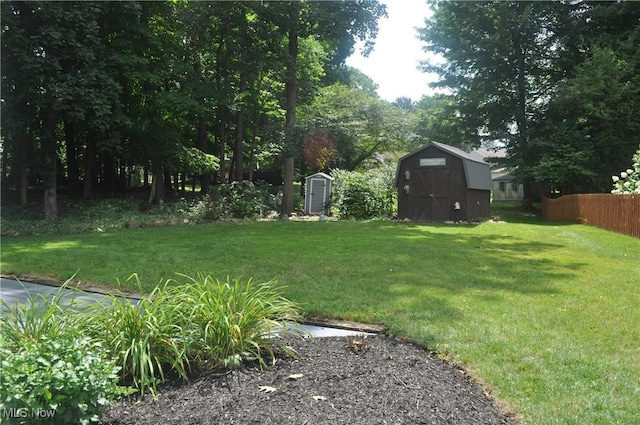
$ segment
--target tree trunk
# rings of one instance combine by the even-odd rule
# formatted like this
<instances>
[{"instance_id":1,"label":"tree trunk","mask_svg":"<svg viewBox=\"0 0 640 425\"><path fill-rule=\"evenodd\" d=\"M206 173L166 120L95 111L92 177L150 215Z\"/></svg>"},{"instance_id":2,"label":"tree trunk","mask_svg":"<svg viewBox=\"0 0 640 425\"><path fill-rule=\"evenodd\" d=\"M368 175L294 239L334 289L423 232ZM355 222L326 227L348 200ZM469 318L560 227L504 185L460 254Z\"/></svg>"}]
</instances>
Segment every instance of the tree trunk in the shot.
<instances>
[{"instance_id":1,"label":"tree trunk","mask_svg":"<svg viewBox=\"0 0 640 425\"><path fill-rule=\"evenodd\" d=\"M149 199L149 203L158 205L164 203L165 197L165 185L163 168L160 159L152 159L152 180L150 194Z\"/></svg>"},{"instance_id":2,"label":"tree trunk","mask_svg":"<svg viewBox=\"0 0 640 425\"><path fill-rule=\"evenodd\" d=\"M55 175L51 175L45 184L44 193L44 208L45 220L53 221L57 221L59 217L58 215L57 200L57 184L56 180ZM48 155L46 159L47 165L53 168L55 173L55 159Z\"/></svg>"},{"instance_id":3,"label":"tree trunk","mask_svg":"<svg viewBox=\"0 0 640 425\"><path fill-rule=\"evenodd\" d=\"M80 179L80 170L75 127L69 120L65 120L64 125L66 148L67 177L70 195L74 197L80 196L82 185Z\"/></svg>"},{"instance_id":4,"label":"tree trunk","mask_svg":"<svg viewBox=\"0 0 640 425\"><path fill-rule=\"evenodd\" d=\"M20 129L18 139L18 148L17 161L15 161L19 176L20 205L25 206L28 202L28 169L27 136L26 130Z\"/></svg>"},{"instance_id":5,"label":"tree trunk","mask_svg":"<svg viewBox=\"0 0 640 425\"><path fill-rule=\"evenodd\" d=\"M293 190L294 168L294 159L291 157L285 159L284 181L283 192L282 218L285 218L289 216L293 210ZM287 184L288 181L291 184Z\"/></svg>"},{"instance_id":6,"label":"tree trunk","mask_svg":"<svg viewBox=\"0 0 640 425\"><path fill-rule=\"evenodd\" d=\"M520 166L524 168L530 166L529 141L527 111L527 79L526 81L527 71L526 55L523 45L523 41L518 36L513 38L514 48L518 55L517 62L517 99L516 122L518 129L518 149L520 153ZM523 208L528 209L532 209L531 178L524 175L523 182ZM521 4L517 4L518 7L528 7L527 5Z\"/></svg>"},{"instance_id":7,"label":"tree trunk","mask_svg":"<svg viewBox=\"0 0 640 425\"><path fill-rule=\"evenodd\" d=\"M103 183L102 184L103 188L107 193L112 194L117 191L117 172L116 161L113 154L108 151L103 151L102 158L103 167L102 178Z\"/></svg>"},{"instance_id":8,"label":"tree trunk","mask_svg":"<svg viewBox=\"0 0 640 425\"><path fill-rule=\"evenodd\" d=\"M216 109L218 125L219 151L220 168L219 171L219 179L220 183L227 183L226 144L226 113L227 109L223 99L227 99L227 88L226 81L228 74L228 53L226 47L226 37L228 30L228 21L224 19L219 34L218 47L216 50L216 70L215 74L216 88L221 97Z\"/></svg>"},{"instance_id":9,"label":"tree trunk","mask_svg":"<svg viewBox=\"0 0 640 425\"><path fill-rule=\"evenodd\" d=\"M93 168L95 156L95 132L89 131L86 138L84 164L83 199L89 199L92 197L93 175Z\"/></svg>"},{"instance_id":10,"label":"tree trunk","mask_svg":"<svg viewBox=\"0 0 640 425\"><path fill-rule=\"evenodd\" d=\"M254 134L251 138L251 142L249 154L248 175L248 179L249 181L253 181L254 168L255 168L254 163L255 155L256 137Z\"/></svg>"},{"instance_id":11,"label":"tree trunk","mask_svg":"<svg viewBox=\"0 0 640 425\"><path fill-rule=\"evenodd\" d=\"M20 164L19 171L20 203L21 207L27 205L28 201L28 171L26 163Z\"/></svg>"},{"instance_id":12,"label":"tree trunk","mask_svg":"<svg viewBox=\"0 0 640 425\"><path fill-rule=\"evenodd\" d=\"M57 153L56 126L57 122L56 115L51 106L44 112L43 127L43 137L42 144L44 151L44 207L44 215L46 220L54 221L58 221L57 194Z\"/></svg>"},{"instance_id":13,"label":"tree trunk","mask_svg":"<svg viewBox=\"0 0 640 425\"><path fill-rule=\"evenodd\" d=\"M208 145L207 140L207 128L206 121L204 116L200 116L198 120L198 145L201 151L205 153L209 153ZM201 177L201 193L205 195L208 191L209 181L209 173L205 172ZM194 179L195 182L195 176Z\"/></svg>"},{"instance_id":14,"label":"tree trunk","mask_svg":"<svg viewBox=\"0 0 640 425\"><path fill-rule=\"evenodd\" d=\"M174 198L174 191L173 189L174 187L172 183L172 176L170 172L166 170L163 169L164 175L164 192L163 194L162 203L173 200Z\"/></svg>"},{"instance_id":15,"label":"tree trunk","mask_svg":"<svg viewBox=\"0 0 640 425\"><path fill-rule=\"evenodd\" d=\"M285 87L286 95L285 140L289 141L291 139L296 118L296 101L297 79L298 32L299 7L298 2L292 2L290 17L290 26L288 34L288 50L287 79ZM291 153L286 153L283 194L283 200L281 216L283 218L290 215L293 210L293 177L294 161Z\"/></svg>"},{"instance_id":16,"label":"tree trunk","mask_svg":"<svg viewBox=\"0 0 640 425\"><path fill-rule=\"evenodd\" d=\"M225 131L225 127L224 121L220 118L219 138L219 152L218 154L220 159L220 163L219 178L220 183L226 183L227 180L226 177L227 168L226 163L226 147L225 138L226 136Z\"/></svg>"},{"instance_id":17,"label":"tree trunk","mask_svg":"<svg viewBox=\"0 0 640 425\"><path fill-rule=\"evenodd\" d=\"M119 161L118 186L120 191L126 191L129 187L129 185L127 175L127 169L124 164L124 162L121 158Z\"/></svg>"},{"instance_id":18,"label":"tree trunk","mask_svg":"<svg viewBox=\"0 0 640 425\"><path fill-rule=\"evenodd\" d=\"M243 158L244 153L243 150L243 135L244 137L243 127L244 113L242 104L236 112L236 132L235 137L234 160L234 181L241 181L244 179ZM246 89L246 82L241 74L240 89L240 98Z\"/></svg>"},{"instance_id":19,"label":"tree trunk","mask_svg":"<svg viewBox=\"0 0 640 425\"><path fill-rule=\"evenodd\" d=\"M287 72L288 75L285 88L286 92L286 104L285 131L288 136L291 135L296 119L296 108L297 72L297 66L296 66L298 50L298 42L297 29L295 25L293 25L289 32L289 42L288 46L289 58L289 62Z\"/></svg>"}]
</instances>

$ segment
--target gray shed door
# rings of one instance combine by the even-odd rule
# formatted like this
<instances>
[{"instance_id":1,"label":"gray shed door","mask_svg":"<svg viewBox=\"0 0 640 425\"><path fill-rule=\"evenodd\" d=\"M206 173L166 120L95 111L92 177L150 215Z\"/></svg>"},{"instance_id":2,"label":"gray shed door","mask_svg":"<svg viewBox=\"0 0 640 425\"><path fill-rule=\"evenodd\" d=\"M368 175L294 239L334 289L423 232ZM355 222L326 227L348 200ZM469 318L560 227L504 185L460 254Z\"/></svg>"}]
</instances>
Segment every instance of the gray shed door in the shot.
<instances>
[{"instance_id":1,"label":"gray shed door","mask_svg":"<svg viewBox=\"0 0 640 425\"><path fill-rule=\"evenodd\" d=\"M309 194L310 198L309 203L309 209L308 213L313 214L319 214L323 213L325 209L325 205L328 200L327 180L322 178L311 178L309 182Z\"/></svg>"}]
</instances>

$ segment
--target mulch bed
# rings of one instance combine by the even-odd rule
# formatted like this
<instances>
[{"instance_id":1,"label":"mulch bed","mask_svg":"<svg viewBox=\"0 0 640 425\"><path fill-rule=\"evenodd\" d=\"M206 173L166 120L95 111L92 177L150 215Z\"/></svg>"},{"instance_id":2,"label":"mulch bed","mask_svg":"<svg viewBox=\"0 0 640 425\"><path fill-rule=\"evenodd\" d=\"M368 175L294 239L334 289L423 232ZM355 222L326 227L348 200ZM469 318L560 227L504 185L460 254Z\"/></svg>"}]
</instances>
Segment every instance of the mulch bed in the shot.
<instances>
[{"instance_id":1,"label":"mulch bed","mask_svg":"<svg viewBox=\"0 0 640 425\"><path fill-rule=\"evenodd\" d=\"M120 401L106 410L101 419L102 424L361 424L511 424L517 422L514 417L501 410L488 393L462 370L445 362L423 348L386 336L305 339L293 339L288 342L300 356L296 359L279 354L277 364L264 372L253 366L231 372L224 376L208 375L194 377L189 383L173 382L160 387L159 398L154 401L152 397Z\"/></svg>"}]
</instances>

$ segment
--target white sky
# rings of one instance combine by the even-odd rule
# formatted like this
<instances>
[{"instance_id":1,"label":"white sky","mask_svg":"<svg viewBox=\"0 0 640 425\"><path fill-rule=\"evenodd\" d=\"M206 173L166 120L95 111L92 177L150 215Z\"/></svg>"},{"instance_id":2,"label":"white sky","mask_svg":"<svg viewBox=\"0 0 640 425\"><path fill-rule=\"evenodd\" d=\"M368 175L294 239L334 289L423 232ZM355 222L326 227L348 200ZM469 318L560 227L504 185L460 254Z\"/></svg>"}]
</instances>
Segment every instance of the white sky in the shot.
<instances>
[{"instance_id":1,"label":"white sky","mask_svg":"<svg viewBox=\"0 0 640 425\"><path fill-rule=\"evenodd\" d=\"M428 54L422 51L423 43L417 37L416 28L424 28L424 20L431 12L425 0L381 0L387 7L388 18L381 19L379 23L379 30L374 50L366 59L359 54L359 47L355 47L357 52L346 60L347 65L357 68L372 79L379 87L377 92L380 97L391 102L400 97L408 97L416 101L426 94L432 94L433 90L428 87L429 83L435 81L436 77L422 72L417 69L420 61L428 59Z\"/></svg>"}]
</instances>

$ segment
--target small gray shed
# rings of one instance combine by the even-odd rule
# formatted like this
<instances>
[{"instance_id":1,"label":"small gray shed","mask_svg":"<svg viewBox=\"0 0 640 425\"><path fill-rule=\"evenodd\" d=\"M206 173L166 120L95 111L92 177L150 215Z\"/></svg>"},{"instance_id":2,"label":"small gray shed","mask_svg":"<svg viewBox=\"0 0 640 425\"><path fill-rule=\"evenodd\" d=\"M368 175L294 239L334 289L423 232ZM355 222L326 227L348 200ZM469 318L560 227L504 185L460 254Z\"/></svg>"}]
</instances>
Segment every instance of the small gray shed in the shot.
<instances>
[{"instance_id":1,"label":"small gray shed","mask_svg":"<svg viewBox=\"0 0 640 425\"><path fill-rule=\"evenodd\" d=\"M400 159L396 179L396 185L398 192L398 218L424 222L437 222L480 219L490 217L490 197L492 186L491 174L489 165L481 160L458 148L440 143L432 142Z\"/></svg>"},{"instance_id":2,"label":"small gray shed","mask_svg":"<svg viewBox=\"0 0 640 425\"><path fill-rule=\"evenodd\" d=\"M304 210L306 214L329 214L329 206L331 193L331 189L333 178L326 174L321 172L309 176L306 178L305 187L305 206Z\"/></svg>"}]
</instances>

